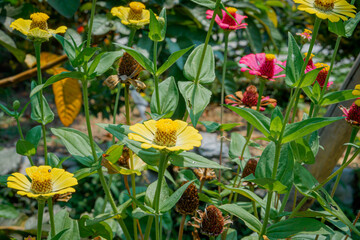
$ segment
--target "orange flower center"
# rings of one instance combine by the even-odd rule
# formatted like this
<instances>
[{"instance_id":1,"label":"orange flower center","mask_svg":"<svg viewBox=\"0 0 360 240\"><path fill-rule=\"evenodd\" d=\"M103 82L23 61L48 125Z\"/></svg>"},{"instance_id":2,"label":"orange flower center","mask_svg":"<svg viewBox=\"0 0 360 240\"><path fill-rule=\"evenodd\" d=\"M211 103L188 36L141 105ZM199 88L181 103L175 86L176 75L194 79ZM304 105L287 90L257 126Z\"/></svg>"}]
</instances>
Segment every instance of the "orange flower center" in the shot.
<instances>
[{"instance_id":1,"label":"orange flower center","mask_svg":"<svg viewBox=\"0 0 360 240\"><path fill-rule=\"evenodd\" d=\"M170 119L162 119L156 122L156 127L157 129L155 134L154 143L158 145L163 146L172 147L176 145L177 135L178 123Z\"/></svg>"},{"instance_id":2,"label":"orange flower center","mask_svg":"<svg viewBox=\"0 0 360 240\"><path fill-rule=\"evenodd\" d=\"M39 168L38 170L31 175L32 182L31 185L31 189L34 193L39 194L43 194L50 193L52 190L52 178L51 169L49 169Z\"/></svg>"},{"instance_id":3,"label":"orange flower center","mask_svg":"<svg viewBox=\"0 0 360 240\"><path fill-rule=\"evenodd\" d=\"M43 13L34 13L30 15L30 17L32 20L31 24L30 25L30 29L38 28L44 30L48 30L47 19L48 21L49 17L47 14Z\"/></svg>"},{"instance_id":4,"label":"orange flower center","mask_svg":"<svg viewBox=\"0 0 360 240\"><path fill-rule=\"evenodd\" d=\"M335 0L315 0L314 3L315 8L316 8L322 11L330 11L334 9L334 4Z\"/></svg>"},{"instance_id":5,"label":"orange flower center","mask_svg":"<svg viewBox=\"0 0 360 240\"><path fill-rule=\"evenodd\" d=\"M130 9L129 16L129 20L141 20L142 18L142 13L145 8L145 5L139 2L131 2L129 5Z\"/></svg>"}]
</instances>

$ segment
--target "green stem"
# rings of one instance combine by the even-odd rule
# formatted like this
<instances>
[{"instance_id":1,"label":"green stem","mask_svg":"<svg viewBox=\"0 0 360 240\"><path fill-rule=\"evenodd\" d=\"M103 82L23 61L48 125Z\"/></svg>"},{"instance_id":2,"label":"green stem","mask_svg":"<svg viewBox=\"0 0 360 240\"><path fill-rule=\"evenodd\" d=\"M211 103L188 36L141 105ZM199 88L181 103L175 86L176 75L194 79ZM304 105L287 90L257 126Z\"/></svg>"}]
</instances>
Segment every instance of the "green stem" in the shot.
<instances>
[{"instance_id":1,"label":"green stem","mask_svg":"<svg viewBox=\"0 0 360 240\"><path fill-rule=\"evenodd\" d=\"M19 119L19 116L16 116L15 118L17 123L18 131L21 139L24 140L24 138L21 127ZM31 166L34 166L34 163L31 157L32 156L27 156L27 157L30 162Z\"/></svg>"},{"instance_id":2,"label":"green stem","mask_svg":"<svg viewBox=\"0 0 360 240\"><path fill-rule=\"evenodd\" d=\"M179 230L178 239L178 240L182 240L184 227L185 222L186 218L186 215L184 214L182 214L182 217Z\"/></svg>"},{"instance_id":3,"label":"green stem","mask_svg":"<svg viewBox=\"0 0 360 240\"><path fill-rule=\"evenodd\" d=\"M54 218L53 205L52 198L49 198L47 201L47 203L49 211L50 220L51 232L51 237L54 237L55 235L55 223Z\"/></svg>"},{"instance_id":4,"label":"green stem","mask_svg":"<svg viewBox=\"0 0 360 240\"><path fill-rule=\"evenodd\" d=\"M315 187L312 191L316 191L323 187L324 185L330 181L344 170L356 157L360 152L360 149L358 149L353 155L351 159L340 167L339 169L332 174L320 184ZM297 212L305 203L309 197L305 196L302 200L297 206L292 213L289 218L293 218Z\"/></svg>"},{"instance_id":5,"label":"green stem","mask_svg":"<svg viewBox=\"0 0 360 240\"><path fill-rule=\"evenodd\" d=\"M220 107L221 105L220 120L220 124L222 127L223 121L224 105L225 85L226 72L227 66L228 51L228 47L229 33L231 32L226 31L224 37L225 46L224 53L224 58L222 75L221 88L221 100ZM223 141L223 137L224 131L221 127L220 132L220 149L219 164L222 165L222 161ZM219 169L219 175L218 177L220 183L221 181L221 169ZM219 185L219 194L221 189L221 188Z\"/></svg>"},{"instance_id":6,"label":"green stem","mask_svg":"<svg viewBox=\"0 0 360 240\"><path fill-rule=\"evenodd\" d=\"M86 44L88 49L90 47L91 43L91 38L93 23L95 11L96 5L96 0L92 0L91 11L89 27L87 37L87 42Z\"/></svg>"},{"instance_id":7,"label":"green stem","mask_svg":"<svg viewBox=\"0 0 360 240\"><path fill-rule=\"evenodd\" d=\"M159 218L160 210L159 212L160 200L160 195L162 184L162 182L164 178L165 171L167 166L168 158L168 154L166 153L161 153L160 158L160 162L158 172L158 177L155 195L153 204L154 204L153 208L154 207L156 214L155 218L156 238L158 240L160 237L161 233L161 229L159 229L160 225L159 222Z\"/></svg>"},{"instance_id":8,"label":"green stem","mask_svg":"<svg viewBox=\"0 0 360 240\"><path fill-rule=\"evenodd\" d=\"M120 96L121 88L121 84L119 83L117 87L117 91L116 95L114 108L113 115L113 124L116 124L116 120L117 112ZM113 144L115 144L115 137L113 134L112 143Z\"/></svg>"},{"instance_id":9,"label":"green stem","mask_svg":"<svg viewBox=\"0 0 360 240\"><path fill-rule=\"evenodd\" d=\"M320 96L320 101L319 101L320 103L324 95L326 90L327 90L327 86L333 69L335 63L336 57L340 44L342 37L340 36L338 36L337 39L331 61L330 67L324 84L322 88ZM317 116L321 106L317 104L316 104L314 112L314 117L316 117Z\"/></svg>"},{"instance_id":10,"label":"green stem","mask_svg":"<svg viewBox=\"0 0 360 240\"><path fill-rule=\"evenodd\" d=\"M161 113L160 103L159 88L159 81L156 71L157 73L157 59L158 49L157 51L158 42L156 41L154 41L153 48L153 59L154 71L153 75L155 83L155 88L156 104L158 113L162 114Z\"/></svg>"},{"instance_id":11,"label":"green stem","mask_svg":"<svg viewBox=\"0 0 360 240\"><path fill-rule=\"evenodd\" d=\"M42 236L42 226L43 214L44 210L45 202L44 200L38 200L38 214L37 231L37 238L35 239L41 240Z\"/></svg>"},{"instance_id":12,"label":"green stem","mask_svg":"<svg viewBox=\"0 0 360 240\"><path fill-rule=\"evenodd\" d=\"M144 240L148 240L150 236L151 229L152 223L154 219L154 216L149 216L147 224L145 233L144 238Z\"/></svg>"},{"instance_id":13,"label":"green stem","mask_svg":"<svg viewBox=\"0 0 360 240\"><path fill-rule=\"evenodd\" d=\"M253 207L254 215L258 220L259 218L256 204L256 201L252 201L252 202ZM250 188L250 190L254 193L255 190L253 185L251 185Z\"/></svg>"},{"instance_id":14,"label":"green stem","mask_svg":"<svg viewBox=\"0 0 360 240\"><path fill-rule=\"evenodd\" d=\"M44 90L40 89L39 93L41 117L42 120L41 121L43 137L44 147L44 153L45 165L48 165L47 149L46 132L45 123L43 122L44 120L44 116L43 95L43 91ZM41 42L35 41L37 42L34 42L35 53L36 59L37 69L38 85L41 85L42 83L41 63Z\"/></svg>"},{"instance_id":15,"label":"green stem","mask_svg":"<svg viewBox=\"0 0 360 240\"><path fill-rule=\"evenodd\" d=\"M334 185L332 189L331 196L332 198L334 195L338 185L341 178L341 176L343 172L341 171L337 177ZM359 131L359 129L357 128L353 128L351 134L350 138L349 143L354 143L356 136ZM346 163L349 155L351 151L352 146L350 145L348 145L347 148L342 164L342 165Z\"/></svg>"},{"instance_id":16,"label":"green stem","mask_svg":"<svg viewBox=\"0 0 360 240\"><path fill-rule=\"evenodd\" d=\"M284 196L284 198L283 198L281 206L279 210L279 214L283 213L284 210L289 198L291 191L288 191Z\"/></svg>"},{"instance_id":17,"label":"green stem","mask_svg":"<svg viewBox=\"0 0 360 240\"><path fill-rule=\"evenodd\" d=\"M135 34L137 30L136 28L131 28L131 31L129 37L127 46L130 47L133 45L133 41L135 36Z\"/></svg>"},{"instance_id":18,"label":"green stem","mask_svg":"<svg viewBox=\"0 0 360 240\"><path fill-rule=\"evenodd\" d=\"M296 97L295 104L293 109L293 113L291 121L291 123L293 123L295 119L297 111L298 104L300 97L300 93L301 95L300 91Z\"/></svg>"},{"instance_id":19,"label":"green stem","mask_svg":"<svg viewBox=\"0 0 360 240\"><path fill-rule=\"evenodd\" d=\"M108 200L106 196L105 195L103 206L101 210L101 213L104 213L106 209L106 207ZM111 175L109 176L108 185L109 189L111 189L111 187L113 175Z\"/></svg>"}]
</instances>

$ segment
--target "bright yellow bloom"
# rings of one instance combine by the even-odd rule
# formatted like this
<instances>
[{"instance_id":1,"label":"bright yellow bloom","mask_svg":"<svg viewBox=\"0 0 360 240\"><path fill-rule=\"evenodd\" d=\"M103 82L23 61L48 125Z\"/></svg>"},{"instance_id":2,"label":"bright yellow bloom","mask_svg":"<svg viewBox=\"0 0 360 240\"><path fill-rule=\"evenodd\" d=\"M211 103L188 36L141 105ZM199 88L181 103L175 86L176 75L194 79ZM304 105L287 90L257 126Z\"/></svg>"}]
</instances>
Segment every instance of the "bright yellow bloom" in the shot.
<instances>
[{"instance_id":1,"label":"bright yellow bloom","mask_svg":"<svg viewBox=\"0 0 360 240\"><path fill-rule=\"evenodd\" d=\"M149 24L150 20L150 11L145 9L145 5L139 2L131 2L128 7L118 6L120 7L113 7L111 10L111 14L121 19L122 24L127 25L131 27L141 28L145 25Z\"/></svg>"},{"instance_id":2,"label":"bright yellow bloom","mask_svg":"<svg viewBox=\"0 0 360 240\"><path fill-rule=\"evenodd\" d=\"M322 19L328 19L332 22L337 22L341 19L345 21L349 17L354 18L356 13L355 9L356 7L350 4L345 0L294 0L294 2L300 4L297 9L299 10L307 12L311 14L316 14L316 16Z\"/></svg>"},{"instance_id":3,"label":"bright yellow bloom","mask_svg":"<svg viewBox=\"0 0 360 240\"><path fill-rule=\"evenodd\" d=\"M354 90L352 92L353 95L356 96L360 96L360 84L356 85ZM358 100L357 101L359 104L360 102L359 100Z\"/></svg>"},{"instance_id":4,"label":"bright yellow bloom","mask_svg":"<svg viewBox=\"0 0 360 240\"><path fill-rule=\"evenodd\" d=\"M65 26L61 26L56 29L56 30L48 28L47 20L50 19L48 15L44 13L34 13L30 15L31 20L27 20L20 18L11 23L10 27L21 32L23 34L27 36L30 40L41 41L48 41L51 36L52 38L52 34L62 33L66 33L67 27Z\"/></svg>"},{"instance_id":5,"label":"bright yellow bloom","mask_svg":"<svg viewBox=\"0 0 360 240\"><path fill-rule=\"evenodd\" d=\"M152 147L156 149L172 151L186 150L190 150L201 145L202 136L198 132L196 129L190 126L185 122L180 120L162 119L157 121L153 120L146 121L142 124L139 123L132 126L130 126L130 130L134 132L128 134L129 139L137 141L142 142L141 147L147 149Z\"/></svg>"},{"instance_id":6,"label":"bright yellow bloom","mask_svg":"<svg viewBox=\"0 0 360 240\"><path fill-rule=\"evenodd\" d=\"M26 172L31 181L24 175L20 173L14 173L8 177L7 182L7 186L14 189L18 190L17 194L31 198L40 198L45 199L53 196L57 194L71 193L76 191L72 186L78 185L77 179L72 176L74 175L62 169L56 168L52 168L49 166L33 166L26 169Z\"/></svg>"}]
</instances>

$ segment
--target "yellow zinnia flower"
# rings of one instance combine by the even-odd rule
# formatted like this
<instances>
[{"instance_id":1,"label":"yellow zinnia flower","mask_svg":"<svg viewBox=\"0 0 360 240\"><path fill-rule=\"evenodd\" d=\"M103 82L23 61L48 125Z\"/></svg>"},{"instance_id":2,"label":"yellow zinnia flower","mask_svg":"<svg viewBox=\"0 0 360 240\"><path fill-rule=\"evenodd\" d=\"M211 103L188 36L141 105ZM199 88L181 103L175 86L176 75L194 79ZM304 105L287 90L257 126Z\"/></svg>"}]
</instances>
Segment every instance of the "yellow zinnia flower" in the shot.
<instances>
[{"instance_id":1,"label":"yellow zinnia flower","mask_svg":"<svg viewBox=\"0 0 360 240\"><path fill-rule=\"evenodd\" d=\"M118 6L120 7L114 7L110 10L112 15L120 18L123 25L128 25L131 27L141 28L145 25L149 24L150 20L150 14L149 10L146 10L144 4L139 2L131 2L128 7Z\"/></svg>"},{"instance_id":2,"label":"yellow zinnia flower","mask_svg":"<svg viewBox=\"0 0 360 240\"><path fill-rule=\"evenodd\" d=\"M41 41L48 41L51 36L52 38L52 34L62 33L66 33L67 27L65 26L61 26L56 29L56 30L48 28L47 20L50 19L48 15L44 13L34 13L30 15L31 20L27 20L20 18L11 23L10 27L21 32L23 34L27 36L30 40Z\"/></svg>"},{"instance_id":3,"label":"yellow zinnia flower","mask_svg":"<svg viewBox=\"0 0 360 240\"><path fill-rule=\"evenodd\" d=\"M305 11L311 14L316 14L316 16L322 19L328 19L332 22L337 22L341 19L345 21L349 17L354 18L356 11L354 10L356 7L350 4L345 0L294 0L294 2L300 4L297 10Z\"/></svg>"},{"instance_id":4,"label":"yellow zinnia flower","mask_svg":"<svg viewBox=\"0 0 360 240\"><path fill-rule=\"evenodd\" d=\"M33 198L40 198L45 199L53 196L57 194L62 194L66 193L75 192L75 189L71 187L78 184L77 179L72 176L74 175L62 169L56 168L52 168L49 166L33 166L29 168L26 168L26 172L31 181L24 175L20 173L14 173L8 177L7 182L7 186L14 189L18 190L17 194L28 197Z\"/></svg>"},{"instance_id":5,"label":"yellow zinnia flower","mask_svg":"<svg viewBox=\"0 0 360 240\"><path fill-rule=\"evenodd\" d=\"M142 142L141 147L147 149L152 147L156 149L172 151L186 150L190 150L201 145L202 136L198 132L196 129L190 126L185 122L180 120L162 119L157 121L153 120L146 121L142 124L139 123L132 126L130 126L130 130L134 132L128 134L129 139L137 141Z\"/></svg>"}]
</instances>

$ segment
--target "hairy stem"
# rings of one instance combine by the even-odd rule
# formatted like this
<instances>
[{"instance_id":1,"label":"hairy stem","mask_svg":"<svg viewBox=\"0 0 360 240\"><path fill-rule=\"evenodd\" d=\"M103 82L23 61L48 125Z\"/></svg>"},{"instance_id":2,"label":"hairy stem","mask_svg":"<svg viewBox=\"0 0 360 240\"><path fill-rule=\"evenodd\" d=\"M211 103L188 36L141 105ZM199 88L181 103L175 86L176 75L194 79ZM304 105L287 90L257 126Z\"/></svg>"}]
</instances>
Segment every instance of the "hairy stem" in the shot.
<instances>
[{"instance_id":1,"label":"hairy stem","mask_svg":"<svg viewBox=\"0 0 360 240\"><path fill-rule=\"evenodd\" d=\"M90 19L89 23L89 27L87 35L87 41L86 43L88 49L91 45L91 38L93 23L95 13L96 5L96 0L92 0L91 11Z\"/></svg>"},{"instance_id":2,"label":"hairy stem","mask_svg":"<svg viewBox=\"0 0 360 240\"><path fill-rule=\"evenodd\" d=\"M50 221L51 233L51 237L54 237L55 235L55 223L54 218L53 205L52 198L49 198L47 201L47 203L49 211Z\"/></svg>"},{"instance_id":3,"label":"hairy stem","mask_svg":"<svg viewBox=\"0 0 360 240\"><path fill-rule=\"evenodd\" d=\"M17 124L17 126L20 137L20 139L24 140L24 138L21 127L19 119L19 116L17 116L15 117ZM34 163L31 157L32 156L27 156L28 159L32 167L33 165L34 167Z\"/></svg>"},{"instance_id":4,"label":"hairy stem","mask_svg":"<svg viewBox=\"0 0 360 240\"><path fill-rule=\"evenodd\" d=\"M44 210L45 202L44 200L38 200L38 214L37 231L37 238L35 238L40 240L42 236L42 226L43 214Z\"/></svg>"}]
</instances>

